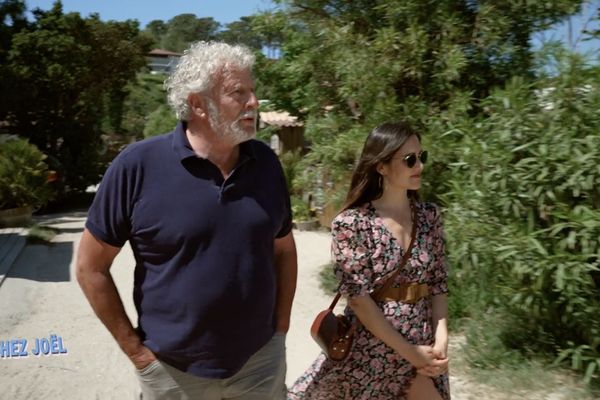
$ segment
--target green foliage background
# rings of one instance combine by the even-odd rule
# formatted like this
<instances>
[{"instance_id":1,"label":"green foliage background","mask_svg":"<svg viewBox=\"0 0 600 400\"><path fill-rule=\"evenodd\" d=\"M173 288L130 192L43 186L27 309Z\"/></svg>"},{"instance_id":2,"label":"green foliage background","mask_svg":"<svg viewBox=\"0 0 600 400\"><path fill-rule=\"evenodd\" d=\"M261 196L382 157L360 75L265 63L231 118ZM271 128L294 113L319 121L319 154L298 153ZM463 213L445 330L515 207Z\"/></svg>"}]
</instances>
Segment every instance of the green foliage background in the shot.
<instances>
[{"instance_id":1,"label":"green foliage background","mask_svg":"<svg viewBox=\"0 0 600 400\"><path fill-rule=\"evenodd\" d=\"M177 119L172 111L169 106L165 105L161 105L156 109L149 115L147 124L144 128L143 133L144 137L146 138L162 134L168 132L172 131L175 127L177 123Z\"/></svg>"},{"instance_id":2,"label":"green foliage background","mask_svg":"<svg viewBox=\"0 0 600 400\"><path fill-rule=\"evenodd\" d=\"M570 359L572 367L585 371L587 381L597 377L600 339L600 319L595 317L600 310L600 272L598 239L600 235L599 191L600 123L596 110L600 104L599 78L579 69L576 61L568 70L561 71L561 79L543 79L530 83L516 78L481 102L485 113L476 117L462 116L440 124L430 123L431 133L443 139L432 145L437 158L450 152L457 158L443 175L446 190L440 194L446 209L446 228L456 296L462 307L455 307L455 314L478 319L486 314L507 349L520 349L527 353L555 354ZM470 343L483 351L487 344L482 336L474 335ZM543 92L549 87L555 89L548 93Z\"/></svg>"},{"instance_id":3,"label":"green foliage background","mask_svg":"<svg viewBox=\"0 0 600 400\"><path fill-rule=\"evenodd\" d=\"M102 22L96 14L83 19L78 13L63 13L62 5L58 0L49 11L37 10L33 12L34 21L6 25L6 15L17 21L24 19L25 5L23 1L5 0L0 3L0 14L3 27L0 55L0 89L3 94L0 104L0 120L7 123L12 133L28 139L46 155L52 168L60 171L60 193L83 191L88 185L97 183L107 163L101 150L106 147L101 137L102 133L112 133L121 131L124 101L127 95L126 85L135 78L137 71L146 64L145 56L151 41L141 36L136 21L114 22Z\"/></svg>"},{"instance_id":4,"label":"green foliage background","mask_svg":"<svg viewBox=\"0 0 600 400\"><path fill-rule=\"evenodd\" d=\"M5 140L0 135L0 210L30 206L36 208L43 206L52 198L53 192L46 182L48 175L48 167L45 162L46 156L33 145L22 139L17 138Z\"/></svg>"},{"instance_id":5,"label":"green foliage background","mask_svg":"<svg viewBox=\"0 0 600 400\"><path fill-rule=\"evenodd\" d=\"M579 11L583 2L572 0L550 2L376 1L294 0L280 1L281 9L254 19L255 29L267 31L276 27L282 34L280 59L259 59L258 79L262 93L278 107L303 116L311 149L298 168L305 172L296 178L297 186L311 188L324 205L340 206L356 159L368 132L382 121L409 119L420 131L433 159L426 169L422 198L443 205L451 273L451 311L453 320L467 333L472 364L491 369L500 363L534 357L564 362L583 373L585 380L598 382L600 366L600 249L599 181L600 177L599 68L552 43L536 54L531 49L530 36Z\"/></svg>"}]
</instances>

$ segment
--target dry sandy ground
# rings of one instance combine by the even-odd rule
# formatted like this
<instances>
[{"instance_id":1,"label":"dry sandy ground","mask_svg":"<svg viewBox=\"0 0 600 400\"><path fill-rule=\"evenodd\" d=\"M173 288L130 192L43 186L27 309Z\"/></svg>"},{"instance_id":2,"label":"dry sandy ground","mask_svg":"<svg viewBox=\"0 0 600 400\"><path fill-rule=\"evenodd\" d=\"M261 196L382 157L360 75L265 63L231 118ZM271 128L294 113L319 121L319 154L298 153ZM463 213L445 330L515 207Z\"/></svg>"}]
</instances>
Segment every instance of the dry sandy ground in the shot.
<instances>
[{"instance_id":1,"label":"dry sandy ground","mask_svg":"<svg viewBox=\"0 0 600 400\"><path fill-rule=\"evenodd\" d=\"M132 399L137 395L137 382L132 365L122 353L108 332L94 315L75 279L73 260L85 219L85 214L74 212L49 218L43 222L59 229L60 233L53 241L53 246L28 245L17 260L0 289L0 341L27 340L28 357L0 358L0 400L73 399L79 400ZM320 290L318 280L318 268L329 261L329 233L295 231L299 259L299 272L298 287L292 315L292 325L287 338L288 366L287 383L291 384L312 362L320 350L309 336L309 328L316 313L330 304L331 298ZM131 320L136 320L131 296L133 277L133 255L127 246L119 255L111 271ZM454 400L490 398L476 388L463 377L451 376L451 384ZM50 339L52 334L61 339L63 354L31 355L36 339ZM18 343L16 350L21 353L21 347ZM62 350L57 344L53 350Z\"/></svg>"},{"instance_id":2,"label":"dry sandy ground","mask_svg":"<svg viewBox=\"0 0 600 400\"><path fill-rule=\"evenodd\" d=\"M27 339L28 357L0 358L0 400L35 399L133 399L137 392L137 382L132 365L122 353L108 332L95 316L75 280L73 250L77 248L85 217L85 213L71 213L50 218L45 223L60 229L51 246L28 245L16 261L0 289L0 340L6 341ZM331 300L318 287L317 269L329 259L329 235L325 233L297 231L296 236L299 254L299 279L291 329L288 335L288 382L290 383L303 372L318 354L318 347L310 338L308 331L313 316ZM129 247L124 247L111 269L129 315L134 321L136 316L131 297L134 259ZM64 354L31 355L37 339L50 338L52 334L61 338ZM17 351L21 352L21 344L17 344Z\"/></svg>"}]
</instances>

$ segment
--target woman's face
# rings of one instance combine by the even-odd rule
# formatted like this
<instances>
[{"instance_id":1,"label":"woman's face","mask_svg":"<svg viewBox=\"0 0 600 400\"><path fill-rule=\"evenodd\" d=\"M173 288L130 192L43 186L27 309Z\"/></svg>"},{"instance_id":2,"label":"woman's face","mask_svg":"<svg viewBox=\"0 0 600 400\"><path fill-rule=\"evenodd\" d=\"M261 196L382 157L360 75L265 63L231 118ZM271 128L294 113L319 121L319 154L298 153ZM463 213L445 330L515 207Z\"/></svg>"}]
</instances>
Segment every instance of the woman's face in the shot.
<instances>
[{"instance_id":1,"label":"woman's face","mask_svg":"<svg viewBox=\"0 0 600 400\"><path fill-rule=\"evenodd\" d=\"M383 176L384 184L384 190L392 189L418 190L421 185L421 177L424 165L421 159L423 150L417 135L412 135L407 140L396 152L388 162L378 164L377 171ZM416 156L416 161L411 169L408 165L406 158L412 155Z\"/></svg>"}]
</instances>

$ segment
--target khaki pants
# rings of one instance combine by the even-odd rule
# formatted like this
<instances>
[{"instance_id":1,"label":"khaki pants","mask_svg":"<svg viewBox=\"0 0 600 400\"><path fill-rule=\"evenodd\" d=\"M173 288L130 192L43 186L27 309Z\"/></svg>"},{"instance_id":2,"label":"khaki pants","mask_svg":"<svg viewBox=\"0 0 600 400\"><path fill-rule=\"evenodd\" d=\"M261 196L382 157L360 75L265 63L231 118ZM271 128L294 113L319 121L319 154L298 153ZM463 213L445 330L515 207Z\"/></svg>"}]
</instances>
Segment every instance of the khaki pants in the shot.
<instances>
[{"instance_id":1,"label":"khaki pants","mask_svg":"<svg viewBox=\"0 0 600 400\"><path fill-rule=\"evenodd\" d=\"M143 400L220 400L224 399L241 400L283 400L286 396L285 375L286 371L285 350L285 335L277 334L264 346L249 359L239 372L229 378L221 379L202 378L186 373L157 360L143 369L137 371Z\"/></svg>"}]
</instances>

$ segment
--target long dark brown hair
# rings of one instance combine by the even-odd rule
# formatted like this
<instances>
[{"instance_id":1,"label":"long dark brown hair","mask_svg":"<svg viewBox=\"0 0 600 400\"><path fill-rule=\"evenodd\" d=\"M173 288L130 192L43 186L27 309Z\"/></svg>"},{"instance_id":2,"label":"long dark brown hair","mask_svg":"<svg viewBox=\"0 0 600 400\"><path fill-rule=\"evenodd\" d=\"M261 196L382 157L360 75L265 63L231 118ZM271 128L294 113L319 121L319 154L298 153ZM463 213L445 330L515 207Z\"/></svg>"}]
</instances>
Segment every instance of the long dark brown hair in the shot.
<instances>
[{"instance_id":1,"label":"long dark brown hair","mask_svg":"<svg viewBox=\"0 0 600 400\"><path fill-rule=\"evenodd\" d=\"M366 140L360 157L352 176L350 187L345 202L341 211L358 206L367 202L378 199L383 194L383 178L376 169L379 163L385 163L389 162L398 149L413 135L417 136L421 140L420 135L405 121L382 123L370 132ZM407 195L411 198L416 200L418 196L417 192L413 190L409 190Z\"/></svg>"}]
</instances>

